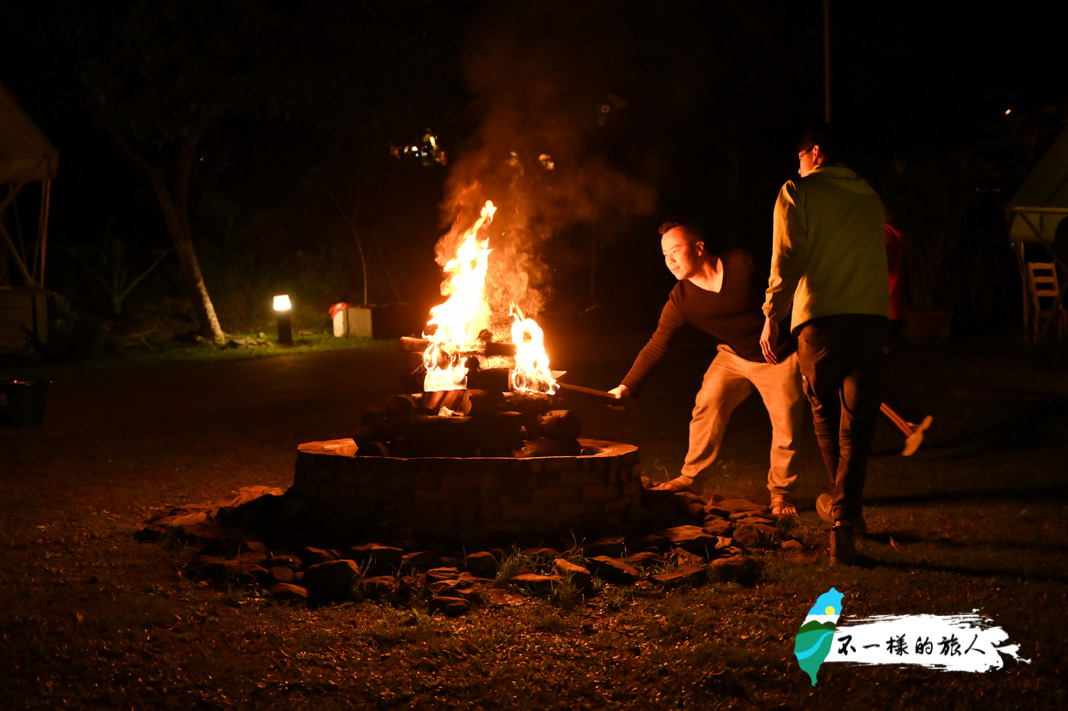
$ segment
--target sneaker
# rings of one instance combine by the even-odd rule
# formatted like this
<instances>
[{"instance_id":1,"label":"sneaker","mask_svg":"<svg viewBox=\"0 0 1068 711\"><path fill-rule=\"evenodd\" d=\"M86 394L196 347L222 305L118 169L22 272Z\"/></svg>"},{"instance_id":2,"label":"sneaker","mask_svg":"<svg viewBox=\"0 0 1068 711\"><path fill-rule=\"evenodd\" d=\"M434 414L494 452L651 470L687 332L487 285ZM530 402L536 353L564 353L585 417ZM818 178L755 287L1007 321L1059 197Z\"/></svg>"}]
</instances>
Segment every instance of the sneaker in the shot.
<instances>
[{"instance_id":1,"label":"sneaker","mask_svg":"<svg viewBox=\"0 0 1068 711\"><path fill-rule=\"evenodd\" d=\"M837 525L831 530L830 543L830 561L832 565L852 565L858 562L859 555L855 547L855 538L853 528L845 525Z\"/></svg>"},{"instance_id":2,"label":"sneaker","mask_svg":"<svg viewBox=\"0 0 1068 711\"><path fill-rule=\"evenodd\" d=\"M820 494L816 501L816 508L819 515L823 520L833 524L834 523L831 510L833 497L830 493ZM852 528L858 534L863 535L867 533L867 526L862 514L853 524Z\"/></svg>"}]
</instances>

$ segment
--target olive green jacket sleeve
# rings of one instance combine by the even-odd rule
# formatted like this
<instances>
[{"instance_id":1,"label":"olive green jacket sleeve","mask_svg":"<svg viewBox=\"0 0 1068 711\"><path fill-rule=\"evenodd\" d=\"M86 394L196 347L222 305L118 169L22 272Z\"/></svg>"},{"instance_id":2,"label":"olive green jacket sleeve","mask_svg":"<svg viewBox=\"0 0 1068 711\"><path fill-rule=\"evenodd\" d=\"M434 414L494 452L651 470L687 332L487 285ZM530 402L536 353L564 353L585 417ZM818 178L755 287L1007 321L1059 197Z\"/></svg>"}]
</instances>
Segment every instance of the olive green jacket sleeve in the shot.
<instances>
[{"instance_id":1,"label":"olive green jacket sleeve","mask_svg":"<svg viewBox=\"0 0 1068 711\"><path fill-rule=\"evenodd\" d=\"M781 323L789 314L794 331L812 319L841 314L865 314L886 316L889 309L888 271L883 227L885 216L881 199L864 179L845 166L833 164L820 166L804 178L786 183L780 191L773 214L773 249L770 273L763 309L766 316Z\"/></svg>"},{"instance_id":2,"label":"olive green jacket sleeve","mask_svg":"<svg viewBox=\"0 0 1068 711\"><path fill-rule=\"evenodd\" d=\"M799 283L805 272L807 229L803 205L799 205L797 185L789 180L780 190L773 213L773 246L770 277L763 309L765 315L780 323L790 315L792 302Z\"/></svg>"}]
</instances>

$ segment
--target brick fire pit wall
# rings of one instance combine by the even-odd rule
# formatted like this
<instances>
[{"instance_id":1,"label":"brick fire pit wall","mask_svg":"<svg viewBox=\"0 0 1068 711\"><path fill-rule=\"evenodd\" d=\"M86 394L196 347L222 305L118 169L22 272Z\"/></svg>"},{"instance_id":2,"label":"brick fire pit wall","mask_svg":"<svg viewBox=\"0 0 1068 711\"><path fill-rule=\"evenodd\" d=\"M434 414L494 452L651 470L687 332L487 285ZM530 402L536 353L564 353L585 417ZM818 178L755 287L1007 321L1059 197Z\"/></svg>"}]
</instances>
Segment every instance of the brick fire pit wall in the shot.
<instances>
[{"instance_id":1,"label":"brick fire pit wall","mask_svg":"<svg viewBox=\"0 0 1068 711\"><path fill-rule=\"evenodd\" d=\"M403 458L372 456L353 457L298 451L294 484L286 496L297 496L308 504L308 513L326 528L351 535L448 537L468 540L504 533L598 532L611 529L642 509L638 448L632 445L596 440L580 440L585 455L523 458L483 457L447 458Z\"/></svg>"}]
</instances>

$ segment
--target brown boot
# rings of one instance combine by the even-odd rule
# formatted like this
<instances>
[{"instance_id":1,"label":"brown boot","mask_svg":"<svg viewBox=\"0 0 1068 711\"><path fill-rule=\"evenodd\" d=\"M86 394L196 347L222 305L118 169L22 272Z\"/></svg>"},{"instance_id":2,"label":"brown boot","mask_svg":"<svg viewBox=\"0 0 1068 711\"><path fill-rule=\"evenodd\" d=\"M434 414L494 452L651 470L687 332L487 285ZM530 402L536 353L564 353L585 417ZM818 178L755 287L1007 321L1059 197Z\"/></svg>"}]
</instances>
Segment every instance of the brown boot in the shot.
<instances>
[{"instance_id":1,"label":"brown boot","mask_svg":"<svg viewBox=\"0 0 1068 711\"><path fill-rule=\"evenodd\" d=\"M855 535L852 526L838 524L832 528L830 540L830 561L832 565L853 565L858 561L859 555L855 547Z\"/></svg>"}]
</instances>

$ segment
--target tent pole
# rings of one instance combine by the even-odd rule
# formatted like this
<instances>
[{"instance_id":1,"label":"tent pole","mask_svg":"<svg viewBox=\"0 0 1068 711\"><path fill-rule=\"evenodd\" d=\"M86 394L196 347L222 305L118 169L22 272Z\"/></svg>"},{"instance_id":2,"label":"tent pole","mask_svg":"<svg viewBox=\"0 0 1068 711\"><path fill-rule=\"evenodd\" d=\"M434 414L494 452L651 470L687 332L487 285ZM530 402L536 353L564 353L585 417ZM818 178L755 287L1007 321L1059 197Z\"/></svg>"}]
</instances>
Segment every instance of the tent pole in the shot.
<instances>
[{"instance_id":1,"label":"tent pole","mask_svg":"<svg viewBox=\"0 0 1068 711\"><path fill-rule=\"evenodd\" d=\"M36 287L36 283L27 270L26 266L21 254L19 254L8 232L1 223L0 226L0 235L2 235L10 253L14 258L20 272L29 287Z\"/></svg>"},{"instance_id":2,"label":"tent pole","mask_svg":"<svg viewBox=\"0 0 1068 711\"><path fill-rule=\"evenodd\" d=\"M1031 291L1030 282L1023 253L1024 248L1023 241L1013 240L1011 246L1018 265L1018 269L1021 276L1021 282L1023 294L1022 299L1022 325L1025 330L1031 327L1032 310Z\"/></svg>"},{"instance_id":3,"label":"tent pole","mask_svg":"<svg viewBox=\"0 0 1068 711\"><path fill-rule=\"evenodd\" d=\"M42 184L42 204L39 222L39 233L38 244L40 252L40 267L38 283L40 289L44 289L45 267L47 252L48 221L50 210L50 199L51 179L46 179Z\"/></svg>"},{"instance_id":4,"label":"tent pole","mask_svg":"<svg viewBox=\"0 0 1068 711\"><path fill-rule=\"evenodd\" d=\"M10 184L8 193L0 204L0 213L3 213L14 200L17 195L25 185L25 182L16 183Z\"/></svg>"}]
</instances>

